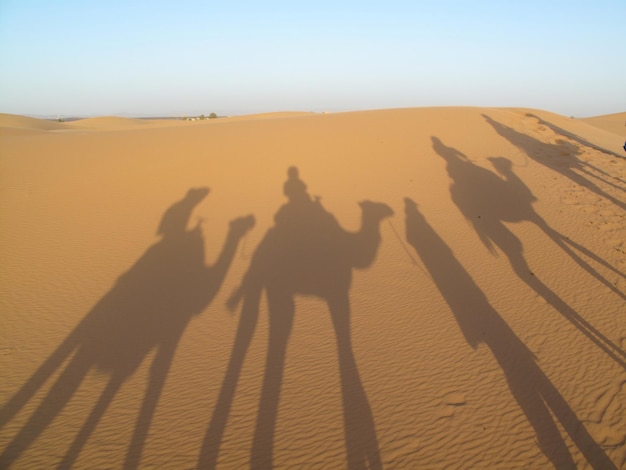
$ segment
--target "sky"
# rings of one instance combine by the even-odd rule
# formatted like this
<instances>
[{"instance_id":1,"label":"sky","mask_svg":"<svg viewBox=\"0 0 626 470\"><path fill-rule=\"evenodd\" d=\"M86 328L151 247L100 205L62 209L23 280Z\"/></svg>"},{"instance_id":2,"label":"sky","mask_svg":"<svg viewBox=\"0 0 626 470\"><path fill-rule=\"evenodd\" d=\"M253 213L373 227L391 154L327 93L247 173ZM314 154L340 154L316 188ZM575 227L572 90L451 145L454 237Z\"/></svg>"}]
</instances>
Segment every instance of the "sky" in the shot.
<instances>
[{"instance_id":1,"label":"sky","mask_svg":"<svg viewBox=\"0 0 626 470\"><path fill-rule=\"evenodd\" d=\"M585 117L626 111L626 0L444 0L368 1L314 0L147 1L139 0L0 0L0 112L46 117L112 115L133 116L228 115L278 111L338 112L371 109L433 106L486 106L538 108L569 116Z\"/></svg>"}]
</instances>

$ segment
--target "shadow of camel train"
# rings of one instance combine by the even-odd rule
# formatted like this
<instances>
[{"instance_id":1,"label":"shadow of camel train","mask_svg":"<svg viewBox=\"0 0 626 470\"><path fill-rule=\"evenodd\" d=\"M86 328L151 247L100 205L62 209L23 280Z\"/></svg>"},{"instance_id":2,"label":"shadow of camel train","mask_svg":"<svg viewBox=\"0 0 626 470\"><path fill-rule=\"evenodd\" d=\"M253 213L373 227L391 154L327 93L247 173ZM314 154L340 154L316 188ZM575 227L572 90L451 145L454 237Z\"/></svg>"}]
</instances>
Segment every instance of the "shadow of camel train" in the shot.
<instances>
[{"instance_id":1,"label":"shadow of camel train","mask_svg":"<svg viewBox=\"0 0 626 470\"><path fill-rule=\"evenodd\" d=\"M432 137L433 150L446 161L446 168L451 181L450 192L453 201L488 250L495 255L497 248L506 256L515 274L558 312L623 368L626 368L626 353L565 302L541 279L540 274L532 271L526 260L522 243L505 222L531 222L538 228L579 266L618 297L626 300L626 295L579 254L583 255L603 267L617 279L626 277L617 269L585 247L555 230L537 213L532 205L536 199L529 189L513 171L511 161L502 157L492 157L488 159L500 176L475 164L459 150L445 145L436 137Z\"/></svg>"},{"instance_id":2,"label":"shadow of camel train","mask_svg":"<svg viewBox=\"0 0 626 470\"><path fill-rule=\"evenodd\" d=\"M97 369L109 375L109 379L99 398L69 447L58 468L68 468L72 466L93 431L124 382L133 375L151 351L156 350L150 369L146 391L136 422L132 438L123 468L135 468L139 465L145 439L179 341L191 318L201 313L213 299L220 287L233 258L240 239L255 224L252 215L232 220L224 246L215 264L210 267L205 265L204 241L200 224L190 230L186 228L193 210L209 193L208 188L190 189L184 199L175 203L164 213L158 232L162 237L160 241L148 249L129 271L120 276L113 288L101 299L60 345L0 411L0 425L4 426L29 402L50 377L67 364L29 419L4 450L0 458L0 467L7 468L39 437L72 398L91 369Z\"/></svg>"},{"instance_id":3,"label":"shadow of camel train","mask_svg":"<svg viewBox=\"0 0 626 470\"><path fill-rule=\"evenodd\" d=\"M250 266L241 284L228 303L233 310L243 300L240 321L228 367L202 449L199 464L199 468L213 468L217 465L219 449L243 363L257 324L260 300L265 290L269 311L269 341L262 389L250 460L251 468L271 468L273 464L273 444L286 351L295 313L294 297L298 294L318 296L327 302L336 335L344 416L344 427L348 468L382 468L373 417L359 374L351 343L349 291L354 268L365 269L373 263L381 240L379 226L383 219L392 215L392 210L384 204L367 201L360 203L363 223L357 233L347 232L341 228L334 216L325 210L319 201L310 198L296 168L291 166L283 191L290 201L275 214L275 226L268 231L254 253Z\"/></svg>"}]
</instances>

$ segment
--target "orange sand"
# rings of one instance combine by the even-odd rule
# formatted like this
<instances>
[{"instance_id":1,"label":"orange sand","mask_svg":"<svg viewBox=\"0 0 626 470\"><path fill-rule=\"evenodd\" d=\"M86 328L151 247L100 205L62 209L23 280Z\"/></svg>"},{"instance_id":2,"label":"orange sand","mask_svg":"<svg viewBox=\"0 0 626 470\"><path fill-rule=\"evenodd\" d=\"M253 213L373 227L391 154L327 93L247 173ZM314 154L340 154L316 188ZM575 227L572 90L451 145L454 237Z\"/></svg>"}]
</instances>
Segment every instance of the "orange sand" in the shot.
<instances>
[{"instance_id":1,"label":"orange sand","mask_svg":"<svg viewBox=\"0 0 626 470\"><path fill-rule=\"evenodd\" d=\"M578 120L539 110L486 108L422 108L332 114L288 113L189 122L132 120L110 117L63 123L0 114L0 349L0 467L23 468L227 468L262 467L291 468L624 468L626 464L626 191L625 114ZM300 171L288 180L287 169L293 165Z\"/></svg>"}]
</instances>

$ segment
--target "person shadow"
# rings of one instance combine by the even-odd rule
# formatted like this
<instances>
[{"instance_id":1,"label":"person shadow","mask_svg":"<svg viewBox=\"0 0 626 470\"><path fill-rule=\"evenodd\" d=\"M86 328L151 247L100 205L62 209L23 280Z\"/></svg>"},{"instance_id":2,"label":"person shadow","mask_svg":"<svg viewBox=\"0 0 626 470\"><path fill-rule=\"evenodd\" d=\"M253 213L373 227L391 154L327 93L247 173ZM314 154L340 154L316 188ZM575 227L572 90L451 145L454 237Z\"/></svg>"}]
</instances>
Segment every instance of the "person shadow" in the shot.
<instances>
[{"instance_id":1,"label":"person shadow","mask_svg":"<svg viewBox=\"0 0 626 470\"><path fill-rule=\"evenodd\" d=\"M328 306L335 332L339 363L347 460L348 468L382 468L373 416L358 370L351 339L349 293L353 268L365 269L373 263L381 240L379 223L394 212L387 205L368 201L361 202L362 222L359 232L345 232L333 215L325 210L318 199L311 199L296 167L290 167L284 189L288 202L275 214L275 226L270 228L254 252L250 265L239 287L227 302L232 311L242 302L241 315L230 359L216 404L203 442L198 468L215 468L218 462L219 450L244 360L257 324L262 293L266 292L269 314L269 339L261 394L250 459L250 468L273 468L274 438L287 346L295 315L295 295L311 295L324 299Z\"/></svg>"},{"instance_id":2,"label":"person shadow","mask_svg":"<svg viewBox=\"0 0 626 470\"><path fill-rule=\"evenodd\" d=\"M453 314L466 341L474 350L484 343L490 350L502 371L512 395L534 429L540 449L555 467L561 469L573 469L577 467L557 426L558 421L594 469L618 469L600 446L596 443L582 422L539 366L533 353L514 332L489 302L486 296L457 259L452 251L426 220L415 201L405 197L406 240L415 250Z\"/></svg>"},{"instance_id":3,"label":"person shadow","mask_svg":"<svg viewBox=\"0 0 626 470\"><path fill-rule=\"evenodd\" d=\"M191 318L204 310L217 293L232 261L240 240L255 223L252 215L233 220L221 252L213 267L205 264L204 241L200 222L192 229L186 229L193 210L209 193L209 188L191 188L183 199L175 203L164 213L158 231L161 239L147 250L129 270L120 276L110 291L104 295L75 328L0 411L0 426L6 425L34 396L55 373L60 373L30 417L1 454L0 467L7 468L27 450L61 412L92 369L109 375L108 381L58 466L63 469L71 467L124 382L132 376L150 353L156 351L149 370L148 382L125 459L124 468L137 468L140 463L143 446L178 344Z\"/></svg>"},{"instance_id":4,"label":"person shadow","mask_svg":"<svg viewBox=\"0 0 626 470\"><path fill-rule=\"evenodd\" d=\"M524 256L522 243L504 223L527 221L533 223L582 268L622 299L626 297L621 291L574 251L573 247L618 276L625 277L621 272L591 251L556 231L533 209L532 204L536 199L529 189L513 171L511 161L502 157L490 157L489 160L502 177L473 163L470 159L455 148L445 146L438 138L432 137L433 149L447 162L447 170L452 182L450 188L452 200L471 225L482 242L492 254L496 254L495 245L505 254L515 274L558 312L622 367L626 369L626 353L552 291L528 265Z\"/></svg>"},{"instance_id":5,"label":"person shadow","mask_svg":"<svg viewBox=\"0 0 626 470\"><path fill-rule=\"evenodd\" d=\"M589 163L584 161L577 157L585 147L603 153L620 158L625 158L584 141L576 136L563 130L532 114L528 114L527 117L536 119L539 126L544 126L550 129L557 135L561 137L558 144L545 143L537 139L498 122L483 113L483 118L493 127L496 132L522 151L526 155L536 162L561 174L577 184L588 189L597 195L611 202L622 209L626 210L626 203L609 194L590 179L595 179L622 191L626 191L621 180L610 175ZM563 159L563 153L566 153L567 157ZM620 186L615 181L622 183Z\"/></svg>"}]
</instances>

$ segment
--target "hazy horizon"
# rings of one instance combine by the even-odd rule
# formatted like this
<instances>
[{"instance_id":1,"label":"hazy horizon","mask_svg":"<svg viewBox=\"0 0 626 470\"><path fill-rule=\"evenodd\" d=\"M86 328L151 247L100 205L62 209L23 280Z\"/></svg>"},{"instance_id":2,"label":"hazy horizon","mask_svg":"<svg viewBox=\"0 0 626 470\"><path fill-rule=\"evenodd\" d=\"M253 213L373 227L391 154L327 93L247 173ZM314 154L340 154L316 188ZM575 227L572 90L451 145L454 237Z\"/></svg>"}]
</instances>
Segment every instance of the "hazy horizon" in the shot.
<instances>
[{"instance_id":1,"label":"hazy horizon","mask_svg":"<svg viewBox=\"0 0 626 470\"><path fill-rule=\"evenodd\" d=\"M626 4L620 1L576 2L555 1L548 4L534 0L520 4L445 0L434 4L422 2L318 2L314 5L294 5L283 1L223 3L193 1L175 5L164 2L110 2L95 4L69 0L60 5L37 1L20 2L9 0L0 4L0 112L45 117L116 115L142 117L210 114L231 115L281 111L339 112L372 109L440 106L534 107L580 118L626 111L626 65L621 58L626 35L622 26Z\"/></svg>"}]
</instances>

